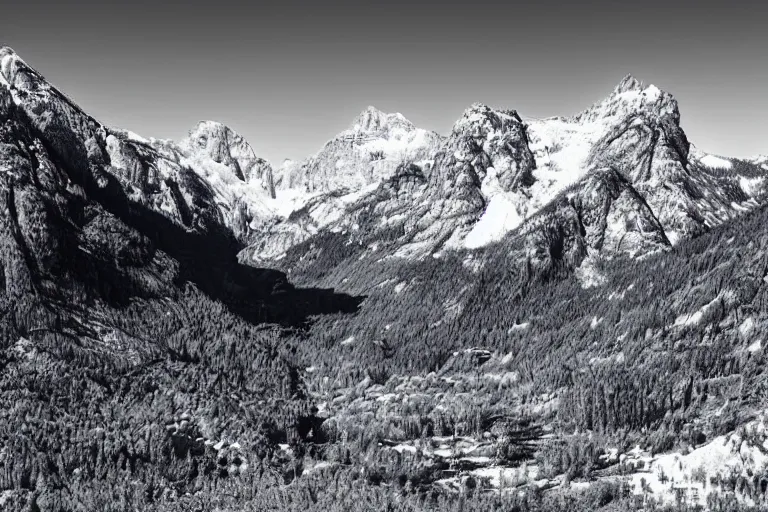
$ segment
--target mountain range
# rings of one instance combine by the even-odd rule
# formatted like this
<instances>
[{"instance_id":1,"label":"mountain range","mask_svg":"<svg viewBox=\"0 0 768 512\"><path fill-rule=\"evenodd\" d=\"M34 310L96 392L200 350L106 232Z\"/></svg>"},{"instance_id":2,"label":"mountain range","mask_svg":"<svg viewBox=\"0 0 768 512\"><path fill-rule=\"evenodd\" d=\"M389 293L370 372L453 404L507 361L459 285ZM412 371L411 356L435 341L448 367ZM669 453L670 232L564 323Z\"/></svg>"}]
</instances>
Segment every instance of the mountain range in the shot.
<instances>
[{"instance_id":1,"label":"mountain range","mask_svg":"<svg viewBox=\"0 0 768 512\"><path fill-rule=\"evenodd\" d=\"M363 471L376 499L397 500L383 489L397 481L409 498L478 487L500 488L507 473L529 459L546 488L580 478L603 485L622 458L668 467L651 455L687 444L696 450L721 434L733 445L737 425L755 427L763 395L748 395L743 384L762 379L762 344L764 283L763 238L750 239L743 230L759 229L768 199L768 157L742 159L709 154L694 146L684 132L674 96L627 75L605 99L572 116L538 119L480 104L469 106L446 135L418 128L401 114L366 108L350 125L304 161L270 165L233 129L213 121L200 121L181 142L151 138L101 124L6 47L0 49L0 266L3 427L0 448L0 505L75 510L107 509L117 503L182 511L196 499L208 506L258 508L290 487L322 511L327 481L309 475ZM735 423L723 426L718 412L739 400ZM572 459L552 461L560 442L576 446ZM738 471L763 471L768 464L753 460ZM749 504L765 498L757 479ZM126 471L142 490L122 488ZM239 497L219 504L224 489ZM670 433L661 441L652 429Z\"/></svg>"},{"instance_id":2,"label":"mountain range","mask_svg":"<svg viewBox=\"0 0 768 512\"><path fill-rule=\"evenodd\" d=\"M181 142L144 138L128 131L109 128L92 119L7 48L2 51L3 84L9 101L22 111L68 165L92 169L96 181L116 178L129 200L143 204L186 229L205 229L206 224L222 225L247 247L241 261L266 263L321 230L357 230L363 215L371 225L363 236L377 238L377 232L404 231L395 243L398 256L419 258L445 249L476 250L501 241L507 234L518 231L538 233L563 248L577 267L588 255L625 253L640 256L699 234L762 203L766 170L760 159L742 160L706 154L691 145L680 125L680 113L675 98L652 85L646 86L632 76L624 77L607 98L574 116L525 120L518 113L477 104L467 109L447 136L417 128L401 114L387 114L369 106L343 131L302 162L287 161L275 170L234 130L213 121L200 122Z\"/></svg>"}]
</instances>

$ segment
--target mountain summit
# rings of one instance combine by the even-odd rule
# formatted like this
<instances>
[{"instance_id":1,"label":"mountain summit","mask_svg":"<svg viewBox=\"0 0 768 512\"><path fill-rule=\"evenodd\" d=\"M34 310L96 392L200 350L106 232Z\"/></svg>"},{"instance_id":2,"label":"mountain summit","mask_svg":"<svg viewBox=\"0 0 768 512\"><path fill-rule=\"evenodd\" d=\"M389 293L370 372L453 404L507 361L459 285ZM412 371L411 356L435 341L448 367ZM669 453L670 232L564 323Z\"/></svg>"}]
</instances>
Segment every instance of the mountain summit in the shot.
<instances>
[{"instance_id":1,"label":"mountain summit","mask_svg":"<svg viewBox=\"0 0 768 512\"><path fill-rule=\"evenodd\" d=\"M357 116L351 125L350 131L355 132L377 132L388 131L394 128L399 128L407 132L415 129L415 126L400 113L387 114L372 106L369 106Z\"/></svg>"},{"instance_id":2,"label":"mountain summit","mask_svg":"<svg viewBox=\"0 0 768 512\"><path fill-rule=\"evenodd\" d=\"M614 94L619 94L632 91L640 91L644 89L643 83L632 75L628 73L617 85L614 89Z\"/></svg>"}]
</instances>

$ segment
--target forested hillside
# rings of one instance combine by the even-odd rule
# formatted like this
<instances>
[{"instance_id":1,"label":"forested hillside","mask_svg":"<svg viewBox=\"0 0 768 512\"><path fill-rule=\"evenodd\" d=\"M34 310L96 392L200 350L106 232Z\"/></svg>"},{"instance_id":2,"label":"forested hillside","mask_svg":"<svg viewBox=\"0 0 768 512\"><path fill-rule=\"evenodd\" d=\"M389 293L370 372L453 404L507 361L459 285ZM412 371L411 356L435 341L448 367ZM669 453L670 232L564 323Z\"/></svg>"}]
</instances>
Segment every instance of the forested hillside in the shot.
<instances>
[{"instance_id":1,"label":"forested hillside","mask_svg":"<svg viewBox=\"0 0 768 512\"><path fill-rule=\"evenodd\" d=\"M457 251L407 265L386 255L386 249L370 253L365 243L348 245L340 235L329 234L300 249L301 259L284 261L293 279L324 284L368 296L357 315L322 318L297 344L297 362L306 368L306 379L325 416L327 428L337 442L354 445L353 453L388 452L394 445L405 456L402 446L423 446L425 436L462 436L494 445L486 464L517 467L524 461L552 477L590 481L617 464L606 457L640 446L652 453L694 449L761 416L766 406L764 336L768 310L766 210L761 209L699 237L638 261L627 257L598 261L590 270L589 284L564 260L553 255L550 267L533 269L515 240L504 240L482 257ZM440 465L415 466L403 476L384 462L382 478L437 483L455 470L471 476L472 464L459 456ZM758 461L747 473L736 475L731 488L761 504L765 498L765 471Z\"/></svg>"}]
</instances>

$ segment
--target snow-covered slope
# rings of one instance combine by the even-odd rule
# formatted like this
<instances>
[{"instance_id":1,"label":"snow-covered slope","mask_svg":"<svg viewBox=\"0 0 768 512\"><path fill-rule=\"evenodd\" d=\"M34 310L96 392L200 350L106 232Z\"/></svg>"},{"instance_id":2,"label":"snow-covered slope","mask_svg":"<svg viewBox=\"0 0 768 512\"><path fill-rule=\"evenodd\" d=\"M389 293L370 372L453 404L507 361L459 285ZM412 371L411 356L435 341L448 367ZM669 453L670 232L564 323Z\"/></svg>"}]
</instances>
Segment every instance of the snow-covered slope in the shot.
<instances>
[{"instance_id":1,"label":"snow-covered slope","mask_svg":"<svg viewBox=\"0 0 768 512\"><path fill-rule=\"evenodd\" d=\"M749 505L755 505L755 485L734 485L738 481L742 480L751 484L756 481L759 488L760 480L754 475L762 475L768 467L768 437L766 433L766 419L762 417L744 425L737 431L720 436L688 453L671 453L652 456L638 448L623 456L622 464L628 469L639 468L629 476L634 494L648 494L659 502L672 504L679 500L692 505L706 505L709 495L731 494L737 501Z\"/></svg>"},{"instance_id":2,"label":"snow-covered slope","mask_svg":"<svg viewBox=\"0 0 768 512\"><path fill-rule=\"evenodd\" d=\"M680 238L693 236L749 209L762 200L763 190L752 181L747 190L740 186L744 179L753 178L751 169L745 174L735 170L727 175L720 171L733 168L730 160L704 153L691 147L680 125L680 115L676 99L652 85L646 87L634 77L626 76L607 98L574 117L529 121L529 132L537 162L536 183L531 190L537 204L546 203L556 193L593 169L609 166L617 169L645 199L673 243Z\"/></svg>"},{"instance_id":3,"label":"snow-covered slope","mask_svg":"<svg viewBox=\"0 0 768 512\"><path fill-rule=\"evenodd\" d=\"M754 157L748 160L753 164L761 166L762 169L767 170L768 170L768 156L763 155L759 155L755 157Z\"/></svg>"}]
</instances>

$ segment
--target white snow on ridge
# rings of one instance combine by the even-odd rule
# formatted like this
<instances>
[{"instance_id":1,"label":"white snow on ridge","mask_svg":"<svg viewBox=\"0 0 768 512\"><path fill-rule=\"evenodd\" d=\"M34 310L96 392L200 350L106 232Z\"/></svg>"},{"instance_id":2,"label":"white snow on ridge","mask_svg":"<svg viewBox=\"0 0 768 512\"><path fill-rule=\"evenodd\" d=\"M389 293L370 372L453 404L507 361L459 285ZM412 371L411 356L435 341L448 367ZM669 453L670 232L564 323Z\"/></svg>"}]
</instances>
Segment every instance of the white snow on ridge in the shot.
<instances>
[{"instance_id":1,"label":"white snow on ridge","mask_svg":"<svg viewBox=\"0 0 768 512\"><path fill-rule=\"evenodd\" d=\"M700 322L703 316L703 312L700 310L690 314L678 316L673 325L676 326L694 325Z\"/></svg>"},{"instance_id":2,"label":"white snow on ridge","mask_svg":"<svg viewBox=\"0 0 768 512\"><path fill-rule=\"evenodd\" d=\"M228 166L214 161L201 154L194 154L187 158L182 158L180 163L190 168L208 182L219 198L219 204L226 207L235 203L238 199L244 202L254 217L263 218L274 216L287 217L294 210L301 207L307 199L307 195L281 190L279 198L273 200L259 181L244 182L235 175Z\"/></svg>"},{"instance_id":3,"label":"white snow on ridge","mask_svg":"<svg viewBox=\"0 0 768 512\"><path fill-rule=\"evenodd\" d=\"M395 127L390 130L389 137L380 136L371 139L358 146L358 150L365 155L371 152L380 151L383 153L385 158L395 160L399 158L406 158L410 151L414 151L422 147L426 147L429 142L429 132L422 129L417 129L407 130L401 127Z\"/></svg>"},{"instance_id":4,"label":"white snow on ridge","mask_svg":"<svg viewBox=\"0 0 768 512\"><path fill-rule=\"evenodd\" d=\"M563 189L579 180L585 173L585 164L592 146L600 137L605 129L602 123L578 123L558 118L534 120L528 123L529 145L536 159L537 167L533 174L537 181L531 189L537 203L547 202Z\"/></svg>"},{"instance_id":5,"label":"white snow on ridge","mask_svg":"<svg viewBox=\"0 0 768 512\"><path fill-rule=\"evenodd\" d=\"M540 119L527 118L526 122L530 148L536 161L536 167L533 171L535 183L523 193L505 191L500 188L494 167L487 168L488 174L482 183L482 194L489 201L486 210L464 240L464 248L477 249L502 239L506 234L515 229L549 203L563 190L577 182L587 174L586 162L593 144L602 136L607 126L600 122L576 122L560 118ZM456 154L457 159L462 159L464 155Z\"/></svg>"},{"instance_id":6,"label":"white snow on ridge","mask_svg":"<svg viewBox=\"0 0 768 512\"><path fill-rule=\"evenodd\" d=\"M712 168L731 169L732 165L731 161L710 154L706 154L706 155L700 158L700 162L706 166Z\"/></svg>"},{"instance_id":7,"label":"white snow on ridge","mask_svg":"<svg viewBox=\"0 0 768 512\"><path fill-rule=\"evenodd\" d=\"M651 84L642 93L648 101L654 102L660 97L661 91L655 85Z\"/></svg>"}]
</instances>

